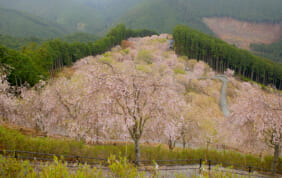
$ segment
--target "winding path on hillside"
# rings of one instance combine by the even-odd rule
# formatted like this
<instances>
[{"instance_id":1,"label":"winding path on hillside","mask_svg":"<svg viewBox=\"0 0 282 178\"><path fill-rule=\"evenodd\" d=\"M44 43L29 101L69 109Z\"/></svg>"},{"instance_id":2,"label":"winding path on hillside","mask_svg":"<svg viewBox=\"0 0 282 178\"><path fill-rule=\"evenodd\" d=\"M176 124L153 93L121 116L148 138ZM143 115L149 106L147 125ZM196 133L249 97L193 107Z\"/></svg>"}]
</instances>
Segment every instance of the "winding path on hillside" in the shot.
<instances>
[{"instance_id":1,"label":"winding path on hillside","mask_svg":"<svg viewBox=\"0 0 282 178\"><path fill-rule=\"evenodd\" d=\"M225 75L217 75L215 76L210 78L206 77L200 77L195 79L203 80L208 79L221 80L222 82L221 94L220 105L223 113L226 118L229 114L229 111L228 106L226 90L228 85L228 77ZM187 74L192 74L191 72L187 72Z\"/></svg>"},{"instance_id":2,"label":"winding path on hillside","mask_svg":"<svg viewBox=\"0 0 282 178\"><path fill-rule=\"evenodd\" d=\"M226 91L228 83L228 79L227 76L223 75L217 75L217 76L210 78L213 79L218 79L222 81L221 96L220 104L222 111L225 117L226 115L226 118L229 114L229 112L227 100Z\"/></svg>"},{"instance_id":3,"label":"winding path on hillside","mask_svg":"<svg viewBox=\"0 0 282 178\"><path fill-rule=\"evenodd\" d=\"M226 118L229 114L229 111L228 106L226 90L228 85L228 80L227 76L223 75L217 75L215 76L210 78L204 77L196 78L199 79L208 79L221 80L222 82L221 94L220 105L223 113ZM189 74L188 71L187 73Z\"/></svg>"}]
</instances>

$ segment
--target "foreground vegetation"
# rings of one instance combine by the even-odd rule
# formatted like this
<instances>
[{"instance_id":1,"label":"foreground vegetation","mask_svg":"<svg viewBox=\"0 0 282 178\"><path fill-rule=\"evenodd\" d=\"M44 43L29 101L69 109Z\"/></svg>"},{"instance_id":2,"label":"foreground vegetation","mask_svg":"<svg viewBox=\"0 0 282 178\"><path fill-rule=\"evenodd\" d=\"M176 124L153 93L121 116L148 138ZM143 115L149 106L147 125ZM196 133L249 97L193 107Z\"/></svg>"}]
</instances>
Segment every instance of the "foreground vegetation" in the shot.
<instances>
[{"instance_id":1,"label":"foreground vegetation","mask_svg":"<svg viewBox=\"0 0 282 178\"><path fill-rule=\"evenodd\" d=\"M73 156L94 157L103 159L107 159L112 155L121 156L126 158L130 161L135 160L134 148L134 144L110 145L87 145L82 142L66 139L55 139L44 137L35 137L24 135L16 130L0 127L0 141L1 149L12 150L30 151L33 152L48 153ZM263 158L253 155L247 155L233 151L225 151L209 150L207 154L207 149L175 149L174 151L170 151L163 145L156 146L142 145L141 148L141 160L168 160L191 159L204 159L227 163L234 165L248 166L257 167L270 170L273 158L271 156L266 156ZM278 171L282 171L282 159L279 157ZM178 162L169 162L169 164L175 164ZM193 164L200 164L197 162L190 162ZM162 162L159 164L166 164L166 162Z\"/></svg>"},{"instance_id":2,"label":"foreground vegetation","mask_svg":"<svg viewBox=\"0 0 282 178\"><path fill-rule=\"evenodd\" d=\"M24 178L29 177L27 178L42 177L56 177L73 178L75 177L80 178L85 177L98 178L105 177L101 169L93 168L86 164L84 165L77 165L77 167L70 168L67 163L60 162L55 156L54 163L48 164L42 164L36 167L35 167L28 161L18 161L13 158L6 158L0 155L0 169L2 170L0 174L1 176L10 178L19 177ZM122 162L120 162L110 158L109 161L109 171L105 174L111 177L145 177L141 175L145 173L138 173L137 168L129 164L126 159Z\"/></svg>"},{"instance_id":3,"label":"foreground vegetation","mask_svg":"<svg viewBox=\"0 0 282 178\"><path fill-rule=\"evenodd\" d=\"M165 177L169 175L174 175L174 177L181 178L191 177L186 174L181 172L179 173L172 170L168 172L161 172L161 170L155 167L147 168L145 173L145 170L140 170L132 164L128 162L127 158L121 157L110 156L107 163L107 167L103 167L103 170L100 166L96 167L92 167L86 164L69 164L65 162L59 161L55 156L53 163L39 163L35 166L34 162L16 160L15 158L8 158L0 155L0 175L3 177L12 178L16 177L27 178L43 177L44 178L53 177L76 178L88 177L95 178L111 177L128 178L133 178L137 177L141 178L146 177ZM218 166L214 168L210 171L204 166L200 174L196 173L200 170L193 171L192 176L194 178L199 177L221 177L230 178L249 177L247 176L238 175L230 169L225 170L221 171Z\"/></svg>"}]
</instances>

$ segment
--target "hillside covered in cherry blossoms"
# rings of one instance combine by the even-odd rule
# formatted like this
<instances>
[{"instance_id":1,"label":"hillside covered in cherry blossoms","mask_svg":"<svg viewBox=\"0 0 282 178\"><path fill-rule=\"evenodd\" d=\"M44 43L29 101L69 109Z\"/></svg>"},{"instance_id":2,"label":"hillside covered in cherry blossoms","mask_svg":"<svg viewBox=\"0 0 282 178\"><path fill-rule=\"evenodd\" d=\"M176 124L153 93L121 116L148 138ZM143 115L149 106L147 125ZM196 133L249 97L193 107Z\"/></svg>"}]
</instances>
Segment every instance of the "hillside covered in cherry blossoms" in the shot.
<instances>
[{"instance_id":1,"label":"hillside covered in cherry blossoms","mask_svg":"<svg viewBox=\"0 0 282 178\"><path fill-rule=\"evenodd\" d=\"M169 43L170 35L162 34L163 35L140 38L131 38L102 55L86 57L78 61L71 67L65 68L49 81L42 81L30 89L20 88L20 96L11 95L10 88L5 75L1 75L0 82L0 113L1 123L17 125L26 128L31 128L48 136L54 136L69 137L91 143L133 142L138 145L143 143L150 144L168 144L169 148L188 146L197 147L205 146L207 142L213 144L224 145L240 151L261 154L266 154L272 152L268 144L281 139L282 119L282 111L278 109L281 105L279 91L261 86L253 82L246 82L236 79L232 70L228 70L223 74L217 74L206 63L185 57L179 56L170 48ZM223 83L219 76L226 78L226 88L222 89ZM222 103L222 92L226 93L226 103ZM229 109L227 114L222 113L222 107Z\"/></svg>"}]
</instances>

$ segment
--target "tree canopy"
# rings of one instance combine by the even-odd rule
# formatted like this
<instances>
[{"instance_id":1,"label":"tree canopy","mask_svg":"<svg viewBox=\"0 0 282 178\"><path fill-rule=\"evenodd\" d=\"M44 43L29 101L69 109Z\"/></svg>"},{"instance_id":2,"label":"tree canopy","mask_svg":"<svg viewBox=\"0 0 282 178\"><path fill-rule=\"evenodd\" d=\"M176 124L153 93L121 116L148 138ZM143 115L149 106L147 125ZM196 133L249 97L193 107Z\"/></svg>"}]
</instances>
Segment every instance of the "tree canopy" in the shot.
<instances>
[{"instance_id":1,"label":"tree canopy","mask_svg":"<svg viewBox=\"0 0 282 178\"><path fill-rule=\"evenodd\" d=\"M10 84L19 86L26 82L32 86L37 83L41 79L46 79L54 74L65 66L68 66L80 59L87 56L100 54L108 50L112 47L116 45L121 43L121 41L130 37L141 36L139 37L146 36L156 34L155 32L147 30L135 30L127 29L122 23L111 30L107 35L107 36L94 42L89 41L88 43L76 42L70 43L64 42L59 39L44 42L39 46L34 42L22 47L20 51L13 50L8 48L4 46L0 46L0 64L5 64L10 66L10 74L8 77Z\"/></svg>"},{"instance_id":2,"label":"tree canopy","mask_svg":"<svg viewBox=\"0 0 282 178\"><path fill-rule=\"evenodd\" d=\"M272 43L268 45L266 44L251 44L250 46L253 53L257 55L271 59L277 62L278 62L282 63L282 37L278 42Z\"/></svg>"}]
</instances>

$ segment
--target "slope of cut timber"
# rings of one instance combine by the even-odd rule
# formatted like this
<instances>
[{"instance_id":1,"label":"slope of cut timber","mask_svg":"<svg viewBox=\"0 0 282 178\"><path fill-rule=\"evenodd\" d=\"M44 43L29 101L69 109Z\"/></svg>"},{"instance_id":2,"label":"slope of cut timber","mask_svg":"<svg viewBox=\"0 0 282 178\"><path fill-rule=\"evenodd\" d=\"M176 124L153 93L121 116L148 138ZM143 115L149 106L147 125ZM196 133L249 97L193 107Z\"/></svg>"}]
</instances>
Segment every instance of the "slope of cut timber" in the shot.
<instances>
[{"instance_id":1,"label":"slope of cut timber","mask_svg":"<svg viewBox=\"0 0 282 178\"><path fill-rule=\"evenodd\" d=\"M269 44L278 41L282 36L282 24L257 23L253 23L242 21L236 20L232 18L218 18L214 17L212 18L203 18L204 23L215 33L217 37L231 44L235 44L237 47L248 50L251 43L258 43Z\"/></svg>"}]
</instances>

